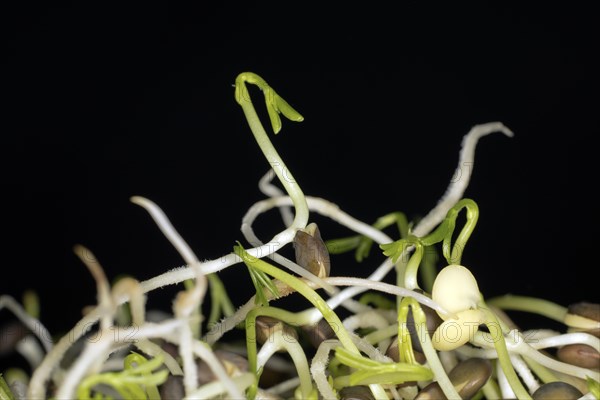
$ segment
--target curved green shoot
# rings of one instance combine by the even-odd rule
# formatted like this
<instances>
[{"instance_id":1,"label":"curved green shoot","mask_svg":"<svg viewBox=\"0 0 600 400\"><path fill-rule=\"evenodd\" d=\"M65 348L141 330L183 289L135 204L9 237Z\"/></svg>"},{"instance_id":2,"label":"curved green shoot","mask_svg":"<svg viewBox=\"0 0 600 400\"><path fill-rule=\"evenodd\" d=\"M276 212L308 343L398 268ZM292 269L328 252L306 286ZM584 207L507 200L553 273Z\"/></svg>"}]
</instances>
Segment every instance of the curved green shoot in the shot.
<instances>
[{"instance_id":1,"label":"curved green shoot","mask_svg":"<svg viewBox=\"0 0 600 400\"><path fill-rule=\"evenodd\" d=\"M567 308L547 300L532 297L507 294L505 295L486 300L488 304L495 306L501 309L520 311L535 313L559 322L563 322L568 310Z\"/></svg>"},{"instance_id":2,"label":"curved green shoot","mask_svg":"<svg viewBox=\"0 0 600 400\"><path fill-rule=\"evenodd\" d=\"M412 345L412 340L408 329L407 322L409 307L411 303L410 298L407 297L402 299L399 305L398 316L398 342L399 358L400 362L412 364L417 364L415 358Z\"/></svg>"},{"instance_id":3,"label":"curved green shoot","mask_svg":"<svg viewBox=\"0 0 600 400\"><path fill-rule=\"evenodd\" d=\"M100 399L104 398L101 394L97 393L92 397L93 388L97 385L102 384L110 386L120 394L125 399L160 399L160 395L157 387L166 381L169 371L167 370L157 370L162 364L162 357L159 356L149 360L137 353L133 352L124 359L124 370L117 372L108 372L87 376L79 385L77 389L77 398L82 399Z\"/></svg>"},{"instance_id":4,"label":"curved green shoot","mask_svg":"<svg viewBox=\"0 0 600 400\"><path fill-rule=\"evenodd\" d=\"M422 281L424 290L429 293L431 293L435 279L437 275L437 269L436 267L439 260L439 256L434 246L427 246L424 250L423 258L419 267L419 271Z\"/></svg>"},{"instance_id":5,"label":"curved green shoot","mask_svg":"<svg viewBox=\"0 0 600 400\"><path fill-rule=\"evenodd\" d=\"M207 274L207 278L210 290L211 308L207 324L210 327L221 319L222 316L228 317L234 314L235 310L233 305L228 295L223 283L216 273Z\"/></svg>"},{"instance_id":6,"label":"curved green shoot","mask_svg":"<svg viewBox=\"0 0 600 400\"><path fill-rule=\"evenodd\" d=\"M251 103L250 95L244 83L254 84L264 93L266 106L274 133L278 134L282 126L281 119L279 115L281 113L287 118L293 121L300 122L304 120L303 116L292 107L271 88L263 78L256 74L251 72L243 72L236 77L235 90L235 99L243 108L245 104Z\"/></svg>"},{"instance_id":7,"label":"curved green shoot","mask_svg":"<svg viewBox=\"0 0 600 400\"><path fill-rule=\"evenodd\" d=\"M442 248L444 257L449 264L460 264L463 251L469 238L475 227L479 216L479 212L477 204L472 199L464 198L455 204L448 212L441 224L431 233L421 239L421 243L426 246L429 246L439 242L443 242ZM453 246L451 246L451 242L455 227L458 214L464 207L466 210L466 223L458 235Z\"/></svg>"},{"instance_id":8,"label":"curved green shoot","mask_svg":"<svg viewBox=\"0 0 600 400\"><path fill-rule=\"evenodd\" d=\"M297 229L304 228L308 221L309 210L305 197L298 184L275 149L262 125L250 98L246 83L256 85L264 94L267 109L273 130L277 134L281 129L280 113L290 120L298 122L303 121L304 118L274 91L262 77L250 72L245 72L238 75L235 84L235 99L242 108L250 128L260 148L293 202L296 214L290 228Z\"/></svg>"},{"instance_id":9,"label":"curved green shoot","mask_svg":"<svg viewBox=\"0 0 600 400\"><path fill-rule=\"evenodd\" d=\"M493 339L494 346L498 355L498 359L501 367L513 391L519 400L531 400L531 397L521 381L518 377L512 364L506 343L501 323L494 314L485 304L482 300L478 306L478 308L484 312L486 320L485 324L488 328ZM494 334L491 332L497 332Z\"/></svg>"},{"instance_id":10,"label":"curved green shoot","mask_svg":"<svg viewBox=\"0 0 600 400\"><path fill-rule=\"evenodd\" d=\"M273 307L259 307L250 311L246 318L246 345L249 371L254 374L255 378L253 385L249 389L247 397L251 399L255 397L258 387L258 382L262 373L262 369L258 369L256 329L256 318L259 316L267 316L275 318L283 322L294 326L298 324L298 314L286 310ZM308 371L298 371L303 394L305 398L312 390L312 383L310 379L310 373ZM293 359L306 358L306 354L293 354Z\"/></svg>"},{"instance_id":11,"label":"curved green shoot","mask_svg":"<svg viewBox=\"0 0 600 400\"><path fill-rule=\"evenodd\" d=\"M356 235L344 238L332 239L325 241L325 244L329 253L334 255L341 254L351 251L357 248L361 242L361 235Z\"/></svg>"}]
</instances>

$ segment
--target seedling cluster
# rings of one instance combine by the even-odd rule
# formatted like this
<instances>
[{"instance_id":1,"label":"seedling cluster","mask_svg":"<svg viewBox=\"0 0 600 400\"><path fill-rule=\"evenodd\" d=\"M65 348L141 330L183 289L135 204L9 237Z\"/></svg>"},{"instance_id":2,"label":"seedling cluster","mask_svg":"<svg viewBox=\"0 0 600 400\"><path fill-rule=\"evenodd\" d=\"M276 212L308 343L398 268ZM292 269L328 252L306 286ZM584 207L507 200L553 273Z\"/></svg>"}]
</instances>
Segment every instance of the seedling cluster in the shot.
<instances>
[{"instance_id":1,"label":"seedling cluster","mask_svg":"<svg viewBox=\"0 0 600 400\"><path fill-rule=\"evenodd\" d=\"M141 282L128 276L111 284L100 264L88 249L76 245L75 250L96 281L97 302L68 333L54 342L40 321L36 294L28 292L21 303L9 296L0 296L0 307L15 314L23 336L2 344L3 352L17 351L30 363L30 371L8 367L0 378L0 399L176 399L228 398L233 399L388 399L473 398L499 399L600 398L600 305L582 302L565 307L543 299L508 295L490 299L480 292L476 277L461 261L480 214L476 202L463 196L470 176L452 181L437 206L419 221L409 222L402 212L387 213L371 225L355 219L327 200L306 196L275 149L254 108L247 85L255 85L263 92L272 130L277 134L282 129L281 115L295 122L304 118L259 76L245 71L235 79L235 100L241 106L253 135L272 168L258 183L266 198L250 207L243 219L241 230L248 245L232 241L232 252L218 259L201 262L159 207L149 199L134 196L131 201L145 209L187 265ZM243 262L255 294L243 304L233 304L217 272ZM366 269L379 248L384 257L367 278L342 276L331 261L338 253L353 252ZM483 136L497 131L512 137L512 132L499 122L475 126L463 139L458 165L472 165L476 143ZM509 317L510 310L530 312L561 322L565 330L521 330ZM181 284L170 314L157 315L146 307L146 297L159 287ZM265 244L254 234L253 223L259 215L277 207L281 213L283 229ZM310 213L317 213L332 219L352 232L348 237L324 240ZM302 311L290 311L278 305L281 297L304 298L297 304L311 304ZM293 245L295 261L284 257L279 250ZM233 330L244 333L244 344L228 339ZM271 182L274 172L283 188ZM397 227L395 239L386 233ZM385 282L388 276L394 277L395 285Z\"/></svg>"}]
</instances>

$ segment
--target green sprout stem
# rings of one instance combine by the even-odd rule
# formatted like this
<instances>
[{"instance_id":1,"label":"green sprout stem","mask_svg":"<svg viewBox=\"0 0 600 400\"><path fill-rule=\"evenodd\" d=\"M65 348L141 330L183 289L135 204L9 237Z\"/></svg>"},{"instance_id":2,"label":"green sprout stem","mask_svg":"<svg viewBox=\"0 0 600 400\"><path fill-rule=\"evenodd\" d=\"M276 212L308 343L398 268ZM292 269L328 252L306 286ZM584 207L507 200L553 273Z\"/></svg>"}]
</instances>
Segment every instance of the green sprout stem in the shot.
<instances>
[{"instance_id":1,"label":"green sprout stem","mask_svg":"<svg viewBox=\"0 0 600 400\"><path fill-rule=\"evenodd\" d=\"M264 155L292 200L295 208L295 216L291 228L296 229L304 228L308 221L309 212L305 197L300 187L288 169L271 142L257 114L250 97L246 83L257 85L264 94L266 105L274 132L277 134L281 128L281 121L278 114L281 113L290 120L299 122L303 120L302 116L296 111L271 88L263 78L251 72L245 72L238 75L235 85L235 99L242 108L250 128Z\"/></svg>"},{"instance_id":2,"label":"green sprout stem","mask_svg":"<svg viewBox=\"0 0 600 400\"><path fill-rule=\"evenodd\" d=\"M423 352L427 359L429 367L430 367L440 387L448 399L461 399L445 371L437 353L433 346L429 333L426 329L417 329L417 334L423 350ZM422 309L417 301L413 299L409 299L408 302L412 310L415 326L426 326L426 316Z\"/></svg>"},{"instance_id":3,"label":"green sprout stem","mask_svg":"<svg viewBox=\"0 0 600 400\"><path fill-rule=\"evenodd\" d=\"M221 280L216 273L207 274L207 277L210 289L211 305L211 309L207 323L209 327L218 322L223 314L226 317L234 314L235 310L233 305Z\"/></svg>"},{"instance_id":4,"label":"green sprout stem","mask_svg":"<svg viewBox=\"0 0 600 400\"><path fill-rule=\"evenodd\" d=\"M411 298L405 297L400 302L398 312L398 339L399 361L411 364L416 364L416 362L413 350L411 337L407 325L407 320Z\"/></svg>"},{"instance_id":5,"label":"green sprout stem","mask_svg":"<svg viewBox=\"0 0 600 400\"><path fill-rule=\"evenodd\" d=\"M436 249L432 246L427 246L425 250L419 269L425 291L431 293L433 286L437 273L436 266L439 258Z\"/></svg>"},{"instance_id":6,"label":"green sprout stem","mask_svg":"<svg viewBox=\"0 0 600 400\"><path fill-rule=\"evenodd\" d=\"M547 383L554 382L559 380L549 369L529 357L522 357L530 369L534 372L543 383Z\"/></svg>"},{"instance_id":7,"label":"green sprout stem","mask_svg":"<svg viewBox=\"0 0 600 400\"><path fill-rule=\"evenodd\" d=\"M516 373L512 364L504 336L504 332L502 332L501 323L496 317L494 313L490 311L488 307L482 302L478 308L483 311L486 317L485 325L487 326L493 338L493 342L497 352L500 365L513 391L519 400L530 400L531 398L529 393L525 388ZM496 332L495 336L492 332Z\"/></svg>"},{"instance_id":8,"label":"green sprout stem","mask_svg":"<svg viewBox=\"0 0 600 400\"><path fill-rule=\"evenodd\" d=\"M298 325L298 319L297 314L281 309L273 307L257 307L250 311L246 318L246 342L247 356L249 365L249 369L255 376L255 383L251 387L248 398L254 398L257 388L258 381L260 377L260 371L258 371L257 346L256 329L256 318L260 316L266 316L275 318L285 323L292 325ZM307 388L308 384L301 379L301 384L303 388ZM303 377L299 374L301 378Z\"/></svg>"},{"instance_id":9,"label":"green sprout stem","mask_svg":"<svg viewBox=\"0 0 600 400\"><path fill-rule=\"evenodd\" d=\"M563 322L567 312L567 308L546 300L532 297L511 295L506 295L493 298L486 301L489 304L497 307L503 309L535 313L559 322Z\"/></svg>"},{"instance_id":10,"label":"green sprout stem","mask_svg":"<svg viewBox=\"0 0 600 400\"><path fill-rule=\"evenodd\" d=\"M374 331L364 336L364 339L369 343L373 344L378 343L395 335L398 333L398 328L397 324L392 324L385 328Z\"/></svg>"},{"instance_id":11,"label":"green sprout stem","mask_svg":"<svg viewBox=\"0 0 600 400\"><path fill-rule=\"evenodd\" d=\"M483 387L482 392L486 399L489 400L501 399L502 397L500 389L498 384L496 380L492 377L490 377Z\"/></svg>"},{"instance_id":12,"label":"green sprout stem","mask_svg":"<svg viewBox=\"0 0 600 400\"><path fill-rule=\"evenodd\" d=\"M258 367L258 355L256 345L256 329L255 325L257 316L267 316L275 318L285 323L295 324L297 318L295 313L289 312L285 310L272 307L260 307L251 311L248 315L246 321L246 331L247 351L250 371L254 373L256 378L255 381L257 384L262 367ZM275 330L269 340L273 340L276 347L284 348L290 355L293 361L300 379L300 383L302 398L308 398L313 389L307 358L302 348L296 340L291 340L282 336L281 331ZM257 387L253 385L249 397L253 398Z\"/></svg>"}]
</instances>

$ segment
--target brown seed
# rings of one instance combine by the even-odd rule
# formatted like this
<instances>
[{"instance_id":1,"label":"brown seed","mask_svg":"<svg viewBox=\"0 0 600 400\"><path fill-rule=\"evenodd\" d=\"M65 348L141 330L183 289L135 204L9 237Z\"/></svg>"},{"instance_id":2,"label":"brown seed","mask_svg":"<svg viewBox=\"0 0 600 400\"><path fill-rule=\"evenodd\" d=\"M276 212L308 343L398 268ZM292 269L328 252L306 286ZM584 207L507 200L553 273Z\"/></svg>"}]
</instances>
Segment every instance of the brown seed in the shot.
<instances>
[{"instance_id":1,"label":"brown seed","mask_svg":"<svg viewBox=\"0 0 600 400\"><path fill-rule=\"evenodd\" d=\"M302 329L310 343L316 348L325 340L333 338L335 335L335 333L329 324L325 319L321 319L319 322L313 325L307 325L302 327Z\"/></svg>"},{"instance_id":2,"label":"brown seed","mask_svg":"<svg viewBox=\"0 0 600 400\"><path fill-rule=\"evenodd\" d=\"M460 396L464 399L469 399L475 395L486 383L490 377L493 370L492 365L489 360L481 358L471 358L460 362L451 370L448 376L450 380Z\"/></svg>"},{"instance_id":3,"label":"brown seed","mask_svg":"<svg viewBox=\"0 0 600 400\"><path fill-rule=\"evenodd\" d=\"M571 304L568 308L568 313L581 316L595 321L600 321L600 304L585 302L578 302L580 303Z\"/></svg>"},{"instance_id":4,"label":"brown seed","mask_svg":"<svg viewBox=\"0 0 600 400\"><path fill-rule=\"evenodd\" d=\"M596 369L600 368L600 352L591 346L583 344L570 344L562 347L557 351L557 355L560 360L567 363L584 368Z\"/></svg>"},{"instance_id":5,"label":"brown seed","mask_svg":"<svg viewBox=\"0 0 600 400\"><path fill-rule=\"evenodd\" d=\"M488 359L475 358L471 358L457 364L450 372L448 376L453 385L463 400L470 399L483 387L490 377L492 373L492 366ZM447 399L437 382L432 382L420 391L414 400Z\"/></svg>"},{"instance_id":6,"label":"brown seed","mask_svg":"<svg viewBox=\"0 0 600 400\"><path fill-rule=\"evenodd\" d=\"M315 223L311 223L303 230L297 230L293 243L295 252L296 263L320 278L328 277L330 273L330 257L326 246L322 239L318 228Z\"/></svg>"},{"instance_id":7,"label":"brown seed","mask_svg":"<svg viewBox=\"0 0 600 400\"><path fill-rule=\"evenodd\" d=\"M341 389L339 393L341 400L375 400L371 391L367 386L348 386L350 387L345 387Z\"/></svg>"},{"instance_id":8,"label":"brown seed","mask_svg":"<svg viewBox=\"0 0 600 400\"><path fill-rule=\"evenodd\" d=\"M571 304L568 308L568 315L573 315L585 318L592 321L600 322L600 304L594 303L582 302ZM578 331L583 331L591 334L597 337L600 337L600 328L595 328L586 330L580 329L575 329Z\"/></svg>"},{"instance_id":9,"label":"brown seed","mask_svg":"<svg viewBox=\"0 0 600 400\"><path fill-rule=\"evenodd\" d=\"M177 400L185 398L185 394L183 382L183 378L180 376L176 376L170 375L164 383L160 386L159 391L161 399L168 400Z\"/></svg>"},{"instance_id":10,"label":"brown seed","mask_svg":"<svg viewBox=\"0 0 600 400\"><path fill-rule=\"evenodd\" d=\"M534 392L532 396L533 400L574 400L578 399L584 395L581 392L573 386L563 382L558 381L554 382L548 383L542 385Z\"/></svg>"},{"instance_id":11,"label":"brown seed","mask_svg":"<svg viewBox=\"0 0 600 400\"><path fill-rule=\"evenodd\" d=\"M426 306L422 305L421 304L421 308L425 314L426 318L426 327L422 326L416 326L411 308L408 313L407 318L407 327L410 333L414 351L424 352L423 351L421 344L417 331L419 329L421 333L425 333L425 328L431 337L436 330L443 321L439 316L436 311Z\"/></svg>"},{"instance_id":12,"label":"brown seed","mask_svg":"<svg viewBox=\"0 0 600 400\"><path fill-rule=\"evenodd\" d=\"M413 400L447 400L447 398L444 394L437 382L432 382L419 391L417 395Z\"/></svg>"},{"instance_id":13,"label":"brown seed","mask_svg":"<svg viewBox=\"0 0 600 400\"><path fill-rule=\"evenodd\" d=\"M273 333L278 330L283 330L282 334L287 338L298 340L297 332L293 328L279 320L278 319L266 316L260 316L256 318L256 336L258 344L263 344L268 341Z\"/></svg>"}]
</instances>

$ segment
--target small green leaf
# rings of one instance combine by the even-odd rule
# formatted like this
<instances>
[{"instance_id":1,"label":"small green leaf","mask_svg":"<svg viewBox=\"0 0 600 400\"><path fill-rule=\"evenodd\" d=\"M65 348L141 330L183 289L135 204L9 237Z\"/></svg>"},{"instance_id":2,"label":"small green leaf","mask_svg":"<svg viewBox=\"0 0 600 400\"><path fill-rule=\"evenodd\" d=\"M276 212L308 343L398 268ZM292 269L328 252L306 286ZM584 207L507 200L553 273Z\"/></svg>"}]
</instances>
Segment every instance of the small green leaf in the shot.
<instances>
[{"instance_id":1,"label":"small green leaf","mask_svg":"<svg viewBox=\"0 0 600 400\"><path fill-rule=\"evenodd\" d=\"M359 244L356 250L355 254L355 258L357 262L361 262L368 257L373 243L372 239L365 236L362 236Z\"/></svg>"},{"instance_id":2,"label":"small green leaf","mask_svg":"<svg viewBox=\"0 0 600 400\"><path fill-rule=\"evenodd\" d=\"M351 385L372 384L398 384L410 381L423 381L433 379L433 374L430 369L418 364L398 363L385 363L376 361L350 352L344 348L338 347L335 351L335 356L341 363L357 370L349 376Z\"/></svg>"},{"instance_id":3,"label":"small green leaf","mask_svg":"<svg viewBox=\"0 0 600 400\"><path fill-rule=\"evenodd\" d=\"M396 222L401 239L407 238L409 233L409 225L405 214L401 212L394 212L378 218L372 226L376 229L383 230ZM362 262L362 260L367 258L373 243L372 239L362 235L360 242L356 251L356 258L357 262Z\"/></svg>"},{"instance_id":4,"label":"small green leaf","mask_svg":"<svg viewBox=\"0 0 600 400\"><path fill-rule=\"evenodd\" d=\"M407 244L405 239L400 239L400 240L390 243L385 244L381 244L379 247L383 250L383 254L391 258L393 263L396 263L403 251L406 247Z\"/></svg>"},{"instance_id":5,"label":"small green leaf","mask_svg":"<svg viewBox=\"0 0 600 400\"><path fill-rule=\"evenodd\" d=\"M250 263L246 263L249 272L254 286L256 291L256 295L255 304L260 304L264 306L268 306L269 302L265 294L264 289L266 288L275 297L279 297L279 293L277 288L271 279L262 271L252 267Z\"/></svg>"},{"instance_id":6,"label":"small green leaf","mask_svg":"<svg viewBox=\"0 0 600 400\"><path fill-rule=\"evenodd\" d=\"M292 107L269 86L268 85L264 92L266 105L274 133L277 134L281 129L282 124L279 114L283 114L287 118L296 122L300 122L304 120L303 116Z\"/></svg>"},{"instance_id":7,"label":"small green leaf","mask_svg":"<svg viewBox=\"0 0 600 400\"><path fill-rule=\"evenodd\" d=\"M359 235L349 237L329 240L325 242L327 249L330 254L342 254L349 251L354 250L359 244L361 240L361 236Z\"/></svg>"}]
</instances>

